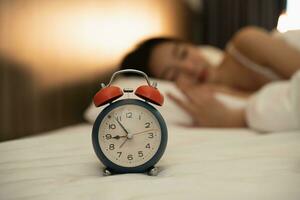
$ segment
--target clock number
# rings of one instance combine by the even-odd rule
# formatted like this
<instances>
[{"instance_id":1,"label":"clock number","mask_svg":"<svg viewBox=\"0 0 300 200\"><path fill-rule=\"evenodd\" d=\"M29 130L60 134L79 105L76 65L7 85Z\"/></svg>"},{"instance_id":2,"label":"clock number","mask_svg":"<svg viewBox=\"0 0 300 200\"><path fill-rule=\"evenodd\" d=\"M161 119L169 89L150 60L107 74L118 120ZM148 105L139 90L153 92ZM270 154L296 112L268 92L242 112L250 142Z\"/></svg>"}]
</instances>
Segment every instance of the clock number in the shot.
<instances>
[{"instance_id":1,"label":"clock number","mask_svg":"<svg viewBox=\"0 0 300 200\"><path fill-rule=\"evenodd\" d=\"M114 150L115 148L114 144L110 144L109 147L110 150Z\"/></svg>"},{"instance_id":2,"label":"clock number","mask_svg":"<svg viewBox=\"0 0 300 200\"><path fill-rule=\"evenodd\" d=\"M116 127L116 125L114 124L109 124L109 129L115 129Z\"/></svg>"},{"instance_id":3,"label":"clock number","mask_svg":"<svg viewBox=\"0 0 300 200\"><path fill-rule=\"evenodd\" d=\"M145 148L150 148L150 143L148 143Z\"/></svg>"},{"instance_id":4,"label":"clock number","mask_svg":"<svg viewBox=\"0 0 300 200\"><path fill-rule=\"evenodd\" d=\"M112 135L110 134L106 134L105 136L107 140L111 139L112 137Z\"/></svg>"},{"instance_id":5,"label":"clock number","mask_svg":"<svg viewBox=\"0 0 300 200\"><path fill-rule=\"evenodd\" d=\"M133 155L131 154L130 153L127 157L128 160L133 160Z\"/></svg>"},{"instance_id":6,"label":"clock number","mask_svg":"<svg viewBox=\"0 0 300 200\"><path fill-rule=\"evenodd\" d=\"M132 118L132 112L128 112L127 114L126 112L126 118Z\"/></svg>"},{"instance_id":7,"label":"clock number","mask_svg":"<svg viewBox=\"0 0 300 200\"><path fill-rule=\"evenodd\" d=\"M118 120L121 121L122 121L122 120L121 116L117 116Z\"/></svg>"},{"instance_id":8,"label":"clock number","mask_svg":"<svg viewBox=\"0 0 300 200\"><path fill-rule=\"evenodd\" d=\"M149 133L148 134L148 138L153 138L154 136L155 135L151 132Z\"/></svg>"},{"instance_id":9,"label":"clock number","mask_svg":"<svg viewBox=\"0 0 300 200\"><path fill-rule=\"evenodd\" d=\"M138 155L139 157L143 157L143 151L138 151Z\"/></svg>"},{"instance_id":10,"label":"clock number","mask_svg":"<svg viewBox=\"0 0 300 200\"><path fill-rule=\"evenodd\" d=\"M118 157L121 157L122 153L123 152L116 152L119 154Z\"/></svg>"},{"instance_id":11,"label":"clock number","mask_svg":"<svg viewBox=\"0 0 300 200\"><path fill-rule=\"evenodd\" d=\"M150 128L150 123L148 122L145 123L145 128Z\"/></svg>"}]
</instances>

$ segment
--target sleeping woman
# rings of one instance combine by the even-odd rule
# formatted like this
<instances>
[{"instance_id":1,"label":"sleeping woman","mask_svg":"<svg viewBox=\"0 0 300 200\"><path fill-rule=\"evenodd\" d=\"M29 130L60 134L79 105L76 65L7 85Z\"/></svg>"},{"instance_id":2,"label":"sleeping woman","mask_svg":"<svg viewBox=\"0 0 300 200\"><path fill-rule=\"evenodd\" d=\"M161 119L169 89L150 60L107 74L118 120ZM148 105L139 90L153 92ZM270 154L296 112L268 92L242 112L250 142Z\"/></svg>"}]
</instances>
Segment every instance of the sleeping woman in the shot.
<instances>
[{"instance_id":1,"label":"sleeping woman","mask_svg":"<svg viewBox=\"0 0 300 200\"><path fill-rule=\"evenodd\" d=\"M217 67L212 67L212 65L200 50L198 46L173 38L154 38L147 40L140 44L133 51L126 55L121 64L121 69L132 68L144 71L150 76L176 82L177 86L187 97L187 101L183 101L170 93L168 96L193 117L195 126L218 127L247 127L263 131L276 131L300 129L300 52L298 48L284 39L272 36L264 30L256 27L248 27L237 32L229 42L223 54L223 58ZM236 109L229 108L214 97L216 92L220 92L248 99L246 108ZM298 38L300 34L298 31Z\"/></svg>"}]
</instances>

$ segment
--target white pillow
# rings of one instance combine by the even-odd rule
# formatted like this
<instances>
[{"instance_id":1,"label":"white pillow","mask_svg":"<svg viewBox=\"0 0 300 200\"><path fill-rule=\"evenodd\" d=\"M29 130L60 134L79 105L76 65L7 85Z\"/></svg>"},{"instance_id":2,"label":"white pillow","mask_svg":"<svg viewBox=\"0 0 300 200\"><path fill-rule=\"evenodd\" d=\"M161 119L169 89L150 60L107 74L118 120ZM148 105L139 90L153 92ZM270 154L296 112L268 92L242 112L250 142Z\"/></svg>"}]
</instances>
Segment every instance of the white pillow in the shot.
<instances>
[{"instance_id":1,"label":"white pillow","mask_svg":"<svg viewBox=\"0 0 300 200\"><path fill-rule=\"evenodd\" d=\"M185 96L181 93L174 83L169 81L159 80L151 78L151 82L155 80L158 84L158 88L160 92L164 95L165 101L163 106L158 106L154 105L157 109L162 115L168 124L185 124L187 125L192 123L192 118L183 110L178 106L170 99L166 95L166 93L171 93L175 95L185 101ZM121 77L112 85L117 85L123 88L131 88L135 89L141 85L147 84L145 79L137 77ZM230 96L226 95L219 93L221 94L217 94L217 98L228 106L234 108L244 107L246 102L240 99ZM105 106L99 107L101 108L96 108L92 103L84 113L84 117L88 122L93 123L99 114ZM119 99L130 98L139 98L132 94L126 94Z\"/></svg>"}]
</instances>

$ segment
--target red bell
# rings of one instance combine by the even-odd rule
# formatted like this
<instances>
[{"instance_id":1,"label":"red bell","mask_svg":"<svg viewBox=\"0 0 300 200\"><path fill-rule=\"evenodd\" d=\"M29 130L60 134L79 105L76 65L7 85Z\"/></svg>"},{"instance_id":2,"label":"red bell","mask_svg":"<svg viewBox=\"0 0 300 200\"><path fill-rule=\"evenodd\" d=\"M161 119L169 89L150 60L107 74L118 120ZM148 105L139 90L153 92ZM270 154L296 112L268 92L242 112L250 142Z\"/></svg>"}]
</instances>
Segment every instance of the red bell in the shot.
<instances>
[{"instance_id":1,"label":"red bell","mask_svg":"<svg viewBox=\"0 0 300 200\"><path fill-rule=\"evenodd\" d=\"M103 88L96 93L93 99L95 106L98 107L106 104L112 101L117 99L123 95L123 94L122 90L118 87L114 86L111 86Z\"/></svg>"},{"instance_id":2,"label":"red bell","mask_svg":"<svg viewBox=\"0 0 300 200\"><path fill-rule=\"evenodd\" d=\"M157 88L148 85L145 85L138 87L135 92L135 96L136 95L141 98L157 105L162 106L164 102L164 98L162 94L161 94Z\"/></svg>"}]
</instances>

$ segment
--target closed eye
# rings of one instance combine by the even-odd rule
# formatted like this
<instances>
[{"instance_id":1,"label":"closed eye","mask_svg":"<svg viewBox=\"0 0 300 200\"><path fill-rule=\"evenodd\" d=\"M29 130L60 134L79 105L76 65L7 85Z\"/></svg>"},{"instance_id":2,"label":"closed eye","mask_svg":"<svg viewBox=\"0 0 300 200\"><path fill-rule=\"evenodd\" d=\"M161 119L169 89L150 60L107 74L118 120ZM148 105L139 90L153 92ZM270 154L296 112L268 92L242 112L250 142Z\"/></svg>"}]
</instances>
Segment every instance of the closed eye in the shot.
<instances>
[{"instance_id":1,"label":"closed eye","mask_svg":"<svg viewBox=\"0 0 300 200\"><path fill-rule=\"evenodd\" d=\"M189 53L189 51L186 45L182 43L176 43L173 48L172 54L173 54L174 59L182 60L186 59Z\"/></svg>"}]
</instances>

